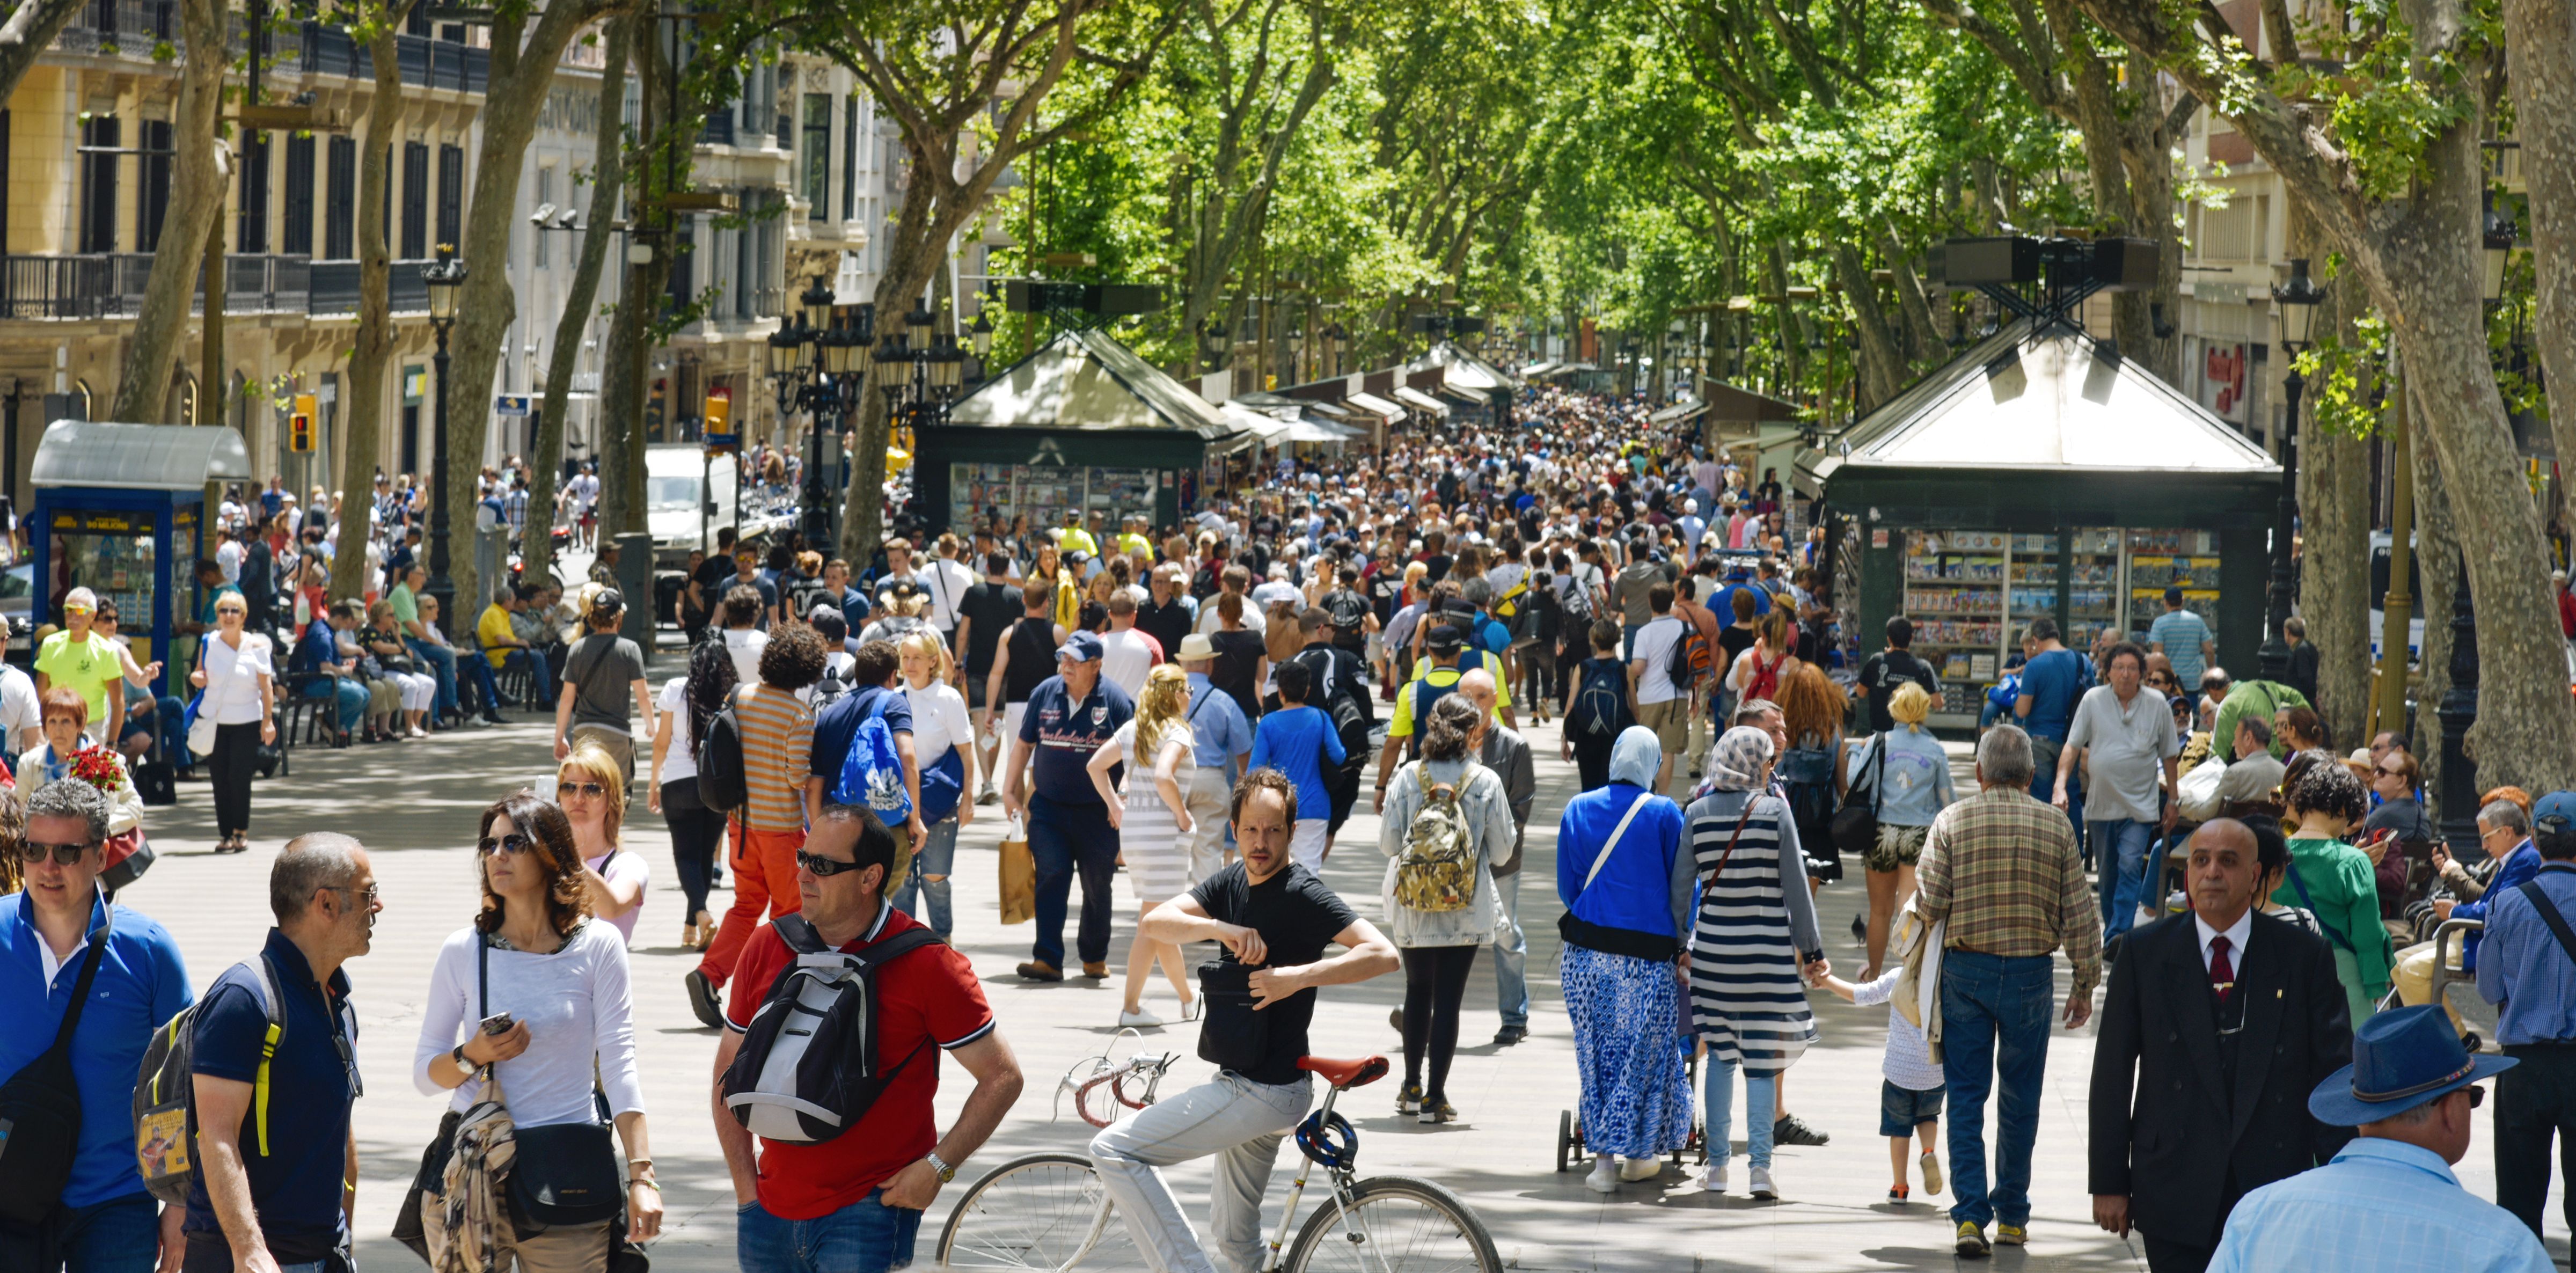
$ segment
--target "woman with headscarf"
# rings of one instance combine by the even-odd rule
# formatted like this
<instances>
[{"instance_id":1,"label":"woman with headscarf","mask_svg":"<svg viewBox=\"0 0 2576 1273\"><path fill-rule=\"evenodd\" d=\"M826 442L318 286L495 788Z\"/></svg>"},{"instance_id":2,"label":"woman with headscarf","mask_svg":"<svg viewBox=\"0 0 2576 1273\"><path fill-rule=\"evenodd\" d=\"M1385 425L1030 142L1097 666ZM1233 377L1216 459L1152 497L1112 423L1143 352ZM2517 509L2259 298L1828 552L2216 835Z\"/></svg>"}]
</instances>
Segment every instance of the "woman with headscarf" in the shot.
<instances>
[{"instance_id":1,"label":"woman with headscarf","mask_svg":"<svg viewBox=\"0 0 2576 1273\"><path fill-rule=\"evenodd\" d=\"M1660 1173L1662 1156L1686 1142L1691 1120L1681 996L1687 961L1683 947L1696 882L1694 864L1682 847L1683 811L1652 789L1662 753L1653 730L1631 725L1613 744L1607 784L1572 797L1561 816L1557 851L1563 995L1572 1021L1581 1085L1580 1111L1584 1141L1596 1158L1586 1185L1600 1193L1614 1192L1622 1179L1643 1180Z\"/></svg>"},{"instance_id":2,"label":"woman with headscarf","mask_svg":"<svg viewBox=\"0 0 2576 1273\"><path fill-rule=\"evenodd\" d=\"M1778 1196L1770 1170L1778 1077L1817 1036L1799 971L1803 962L1823 965L1820 936L1795 823L1785 802L1766 793L1776 750L1768 733L1739 726L1722 735L1707 761L1711 790L1686 811L1696 869L1704 882L1691 948L1690 983L1694 1027L1707 1046L1706 1133L1711 1158L1703 1186L1709 1193L1727 1190L1734 1075L1740 1067L1745 1078L1750 1193L1759 1200Z\"/></svg>"}]
</instances>

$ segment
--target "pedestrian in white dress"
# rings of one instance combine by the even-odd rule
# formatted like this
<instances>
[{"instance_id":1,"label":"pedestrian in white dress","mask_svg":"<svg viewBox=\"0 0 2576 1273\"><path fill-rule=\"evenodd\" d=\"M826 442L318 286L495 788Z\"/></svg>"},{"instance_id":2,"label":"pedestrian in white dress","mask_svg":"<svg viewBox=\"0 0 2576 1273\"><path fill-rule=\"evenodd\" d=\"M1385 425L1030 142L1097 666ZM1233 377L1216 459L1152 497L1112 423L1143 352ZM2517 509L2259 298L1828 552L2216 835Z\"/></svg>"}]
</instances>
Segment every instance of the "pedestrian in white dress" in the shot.
<instances>
[{"instance_id":1,"label":"pedestrian in white dress","mask_svg":"<svg viewBox=\"0 0 2576 1273\"><path fill-rule=\"evenodd\" d=\"M1180 783L1179 768L1191 759L1196 743L1185 719L1191 696L1187 674L1175 664L1159 664L1148 675L1134 715L1089 761L1086 770L1106 806L1111 825L1118 830L1121 853L1139 901L1139 916L1191 890L1191 857L1187 835L1193 825ZM1153 966L1159 962L1181 999L1183 1020L1195 1019L1196 1008L1179 946L1146 938L1141 922L1129 948L1121 1026L1142 1028L1163 1025L1162 1019L1142 1009L1142 993ZM1128 759L1123 798L1112 788L1111 771Z\"/></svg>"}]
</instances>

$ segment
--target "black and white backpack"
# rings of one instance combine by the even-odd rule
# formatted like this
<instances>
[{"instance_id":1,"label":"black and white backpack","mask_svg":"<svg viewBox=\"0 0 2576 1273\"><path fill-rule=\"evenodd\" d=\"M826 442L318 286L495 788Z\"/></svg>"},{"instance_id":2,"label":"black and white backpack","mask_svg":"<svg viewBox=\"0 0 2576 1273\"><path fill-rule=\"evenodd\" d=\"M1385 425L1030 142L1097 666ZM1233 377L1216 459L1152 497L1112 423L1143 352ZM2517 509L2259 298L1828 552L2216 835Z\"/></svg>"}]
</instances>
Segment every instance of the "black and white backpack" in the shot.
<instances>
[{"instance_id":1,"label":"black and white backpack","mask_svg":"<svg viewBox=\"0 0 2576 1273\"><path fill-rule=\"evenodd\" d=\"M772 922L796 960L774 980L721 1083L725 1106L750 1133L775 1142L809 1144L830 1141L854 1126L929 1040L880 1073L876 974L888 963L921 948L942 943L928 927L908 929L858 954L831 950L803 916L790 913Z\"/></svg>"}]
</instances>

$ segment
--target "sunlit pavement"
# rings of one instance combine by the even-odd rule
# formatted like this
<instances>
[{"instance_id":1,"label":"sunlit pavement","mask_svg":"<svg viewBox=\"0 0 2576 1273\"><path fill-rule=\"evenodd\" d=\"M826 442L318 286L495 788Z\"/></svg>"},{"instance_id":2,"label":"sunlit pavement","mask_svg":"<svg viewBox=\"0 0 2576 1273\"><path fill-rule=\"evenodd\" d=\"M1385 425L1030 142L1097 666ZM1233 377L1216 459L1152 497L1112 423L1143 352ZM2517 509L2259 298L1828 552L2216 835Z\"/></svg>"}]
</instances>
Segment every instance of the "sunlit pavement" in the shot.
<instances>
[{"instance_id":1,"label":"sunlit pavement","mask_svg":"<svg viewBox=\"0 0 2576 1273\"><path fill-rule=\"evenodd\" d=\"M1479 956L1449 1090L1461 1121L1431 1129L1393 1115L1395 1079L1353 1094L1340 1107L1361 1132L1361 1173L1427 1176L1464 1194L1491 1230L1508 1265L1542 1270L1847 1270L1949 1267L1948 1197L1889 1206L1886 1143L1875 1134L1884 1015L1813 993L1823 1037L1787 1076L1788 1106L1833 1138L1829 1147L1778 1150L1779 1202L1747 1199L1740 1161L1732 1196L1701 1195L1677 1171L1603 1198L1554 1168L1559 1114L1577 1101L1570 1033L1557 988L1553 846L1557 812L1576 787L1550 724L1528 730L1541 761L1521 899L1534 1006L1529 1040L1497 1050L1491 958ZM385 1235L445 1102L419 1095L409 1079L430 965L445 936L466 924L477 907L470 842L484 805L552 771L545 724L513 711L514 725L344 751L297 748L290 777L257 784L249 853L215 857L208 786L182 783L179 807L153 810L147 824L160 861L123 897L176 933L198 987L253 950L267 925L266 866L285 837L310 829L346 830L370 845L385 902L372 954L353 963L367 1094L358 1107L360 1266L374 1270L413 1268L414 1258ZM715 1037L692 1018L681 981L697 957L678 948L681 903L660 819L638 805L627 823L626 845L651 861L654 882L634 950L639 1042L657 1171L666 1192L666 1234L650 1251L657 1273L733 1270L733 1194L712 1132L707 1094ZM1050 1119L1056 1078L1114 1043L1118 982L1023 985L1011 968L1028 957L1030 926L1002 927L995 907L999 808L984 808L960 838L957 944L971 956L1030 1081L1020 1104L925 1220L919 1259L926 1267L948 1208L970 1180L1017 1153L1080 1148L1089 1132L1070 1108ZM2143 1269L2142 1249L2096 1230L2084 1188L2085 1111L2092 1040L2090 1028L2053 1037L2036 1163L2030 1248L1998 1250L1993 1268ZM1325 1055L1401 1054L1387 1011L1401 1002L1401 977L1322 991L1313 1044ZM1327 880L1373 918L1383 865L1364 800L1327 867ZM1848 975L1863 962L1849 919L1865 905L1857 869L1820 897L1829 956ZM1170 1090L1205 1078L1192 1023L1147 1033L1145 1047L1183 1052ZM2476 1143L2458 1170L2469 1189L2492 1198L2492 1148L2483 1111ZM1111 965L1120 973L1136 907L1122 880ZM1191 1164L1169 1174L1200 1218L1207 1168ZM953 1064L944 1071L939 1118L952 1118L967 1084ZM2562 1262L2568 1247L2553 1196L2548 1244ZM1289 1182L1288 1150L1272 1185L1273 1218ZM1147 1004L1175 1018L1169 985L1156 984ZM655 658L655 684L680 668L676 653Z\"/></svg>"}]
</instances>

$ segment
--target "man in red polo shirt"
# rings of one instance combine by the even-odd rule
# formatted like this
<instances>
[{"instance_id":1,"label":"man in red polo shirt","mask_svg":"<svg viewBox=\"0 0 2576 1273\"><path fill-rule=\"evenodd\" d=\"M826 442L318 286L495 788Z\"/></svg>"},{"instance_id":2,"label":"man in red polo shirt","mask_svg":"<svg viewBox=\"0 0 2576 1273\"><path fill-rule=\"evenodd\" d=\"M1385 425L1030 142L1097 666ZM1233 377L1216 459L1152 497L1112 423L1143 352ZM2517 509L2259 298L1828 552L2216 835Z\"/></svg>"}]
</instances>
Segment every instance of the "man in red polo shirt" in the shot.
<instances>
[{"instance_id":1,"label":"man in red polo shirt","mask_svg":"<svg viewBox=\"0 0 2576 1273\"><path fill-rule=\"evenodd\" d=\"M765 924L750 938L727 990L726 1030L715 1059L714 1121L739 1203L737 1259L745 1273L880 1273L910 1264L922 1215L965 1158L985 1142L1022 1091L1022 1075L966 957L942 943L900 955L877 972L878 1073L894 1073L885 1090L853 1127L829 1141L806 1144L762 1140L756 1167L751 1135L724 1105L723 1079L772 983L796 958L772 925ZM826 804L797 855L796 881L804 918L830 948L853 954L920 924L884 902L883 887L897 848L894 836L872 813L854 806ZM939 1135L932 1110L941 1066L926 1044L948 1052L977 1080L954 1125Z\"/></svg>"}]
</instances>

